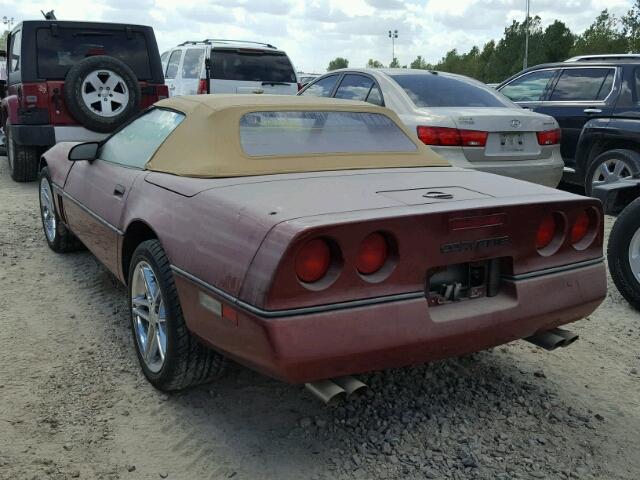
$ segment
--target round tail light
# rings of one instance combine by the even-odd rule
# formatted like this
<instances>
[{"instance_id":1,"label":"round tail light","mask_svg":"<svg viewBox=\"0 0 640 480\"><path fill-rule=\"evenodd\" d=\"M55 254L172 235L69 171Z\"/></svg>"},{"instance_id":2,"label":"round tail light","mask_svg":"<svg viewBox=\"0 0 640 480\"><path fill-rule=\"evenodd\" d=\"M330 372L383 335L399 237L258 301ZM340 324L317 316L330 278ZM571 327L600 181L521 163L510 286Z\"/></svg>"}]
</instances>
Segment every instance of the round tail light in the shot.
<instances>
[{"instance_id":1,"label":"round tail light","mask_svg":"<svg viewBox=\"0 0 640 480\"><path fill-rule=\"evenodd\" d=\"M313 239L306 243L299 251L296 257L295 266L297 276L302 281L308 283L312 283L317 281L324 277L329 268L331 260L331 255L330 248L326 241L322 239Z\"/></svg>"},{"instance_id":2,"label":"round tail light","mask_svg":"<svg viewBox=\"0 0 640 480\"><path fill-rule=\"evenodd\" d=\"M572 226L570 234L571 243L575 245L585 238L591 227L591 222L589 216L586 211L581 211L575 220Z\"/></svg>"},{"instance_id":3,"label":"round tail light","mask_svg":"<svg viewBox=\"0 0 640 480\"><path fill-rule=\"evenodd\" d=\"M542 221L538 229L536 236L536 249L541 250L550 245L554 238L558 227L556 220L553 215L547 215Z\"/></svg>"},{"instance_id":4,"label":"round tail light","mask_svg":"<svg viewBox=\"0 0 640 480\"><path fill-rule=\"evenodd\" d=\"M358 272L365 275L369 275L378 271L383 267L387 260L389 247L385 238L381 233L376 232L369 235L361 242L357 260L357 268Z\"/></svg>"}]
</instances>

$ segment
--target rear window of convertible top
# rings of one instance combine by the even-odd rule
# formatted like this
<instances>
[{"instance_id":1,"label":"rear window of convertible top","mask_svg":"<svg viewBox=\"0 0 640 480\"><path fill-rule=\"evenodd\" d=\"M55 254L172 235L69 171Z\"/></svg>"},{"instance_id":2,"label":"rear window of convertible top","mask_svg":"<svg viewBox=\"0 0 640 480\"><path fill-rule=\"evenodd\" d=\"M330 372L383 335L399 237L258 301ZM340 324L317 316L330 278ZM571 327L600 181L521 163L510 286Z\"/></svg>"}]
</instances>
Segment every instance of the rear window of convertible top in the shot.
<instances>
[{"instance_id":1,"label":"rear window of convertible top","mask_svg":"<svg viewBox=\"0 0 640 480\"><path fill-rule=\"evenodd\" d=\"M94 55L106 55L114 57L120 60L130 67L139 80L146 80L151 78L151 71L148 50L145 35L140 32L132 31L128 33L123 30L111 29L59 28L54 35L51 28L39 28L37 32L37 64L38 74L41 78L54 79L64 79L70 67L87 57Z\"/></svg>"},{"instance_id":2,"label":"rear window of convertible top","mask_svg":"<svg viewBox=\"0 0 640 480\"><path fill-rule=\"evenodd\" d=\"M240 119L240 140L242 148L247 155L252 157L267 156L285 156L346 153L353 154L379 152L414 152L418 149L411 139L388 117L383 114L333 111L286 111L270 112L249 112Z\"/></svg>"}]
</instances>

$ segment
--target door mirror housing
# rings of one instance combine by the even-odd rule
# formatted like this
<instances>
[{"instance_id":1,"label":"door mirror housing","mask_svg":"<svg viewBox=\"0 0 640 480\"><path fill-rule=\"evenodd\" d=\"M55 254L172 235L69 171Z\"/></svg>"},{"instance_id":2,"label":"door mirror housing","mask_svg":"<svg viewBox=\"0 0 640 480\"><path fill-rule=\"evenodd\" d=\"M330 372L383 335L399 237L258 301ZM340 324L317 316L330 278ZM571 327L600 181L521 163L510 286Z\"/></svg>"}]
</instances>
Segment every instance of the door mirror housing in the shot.
<instances>
[{"instance_id":1,"label":"door mirror housing","mask_svg":"<svg viewBox=\"0 0 640 480\"><path fill-rule=\"evenodd\" d=\"M89 142L76 145L72 147L68 154L68 160L73 161L94 161L97 157L98 151L100 144L99 142Z\"/></svg>"}]
</instances>

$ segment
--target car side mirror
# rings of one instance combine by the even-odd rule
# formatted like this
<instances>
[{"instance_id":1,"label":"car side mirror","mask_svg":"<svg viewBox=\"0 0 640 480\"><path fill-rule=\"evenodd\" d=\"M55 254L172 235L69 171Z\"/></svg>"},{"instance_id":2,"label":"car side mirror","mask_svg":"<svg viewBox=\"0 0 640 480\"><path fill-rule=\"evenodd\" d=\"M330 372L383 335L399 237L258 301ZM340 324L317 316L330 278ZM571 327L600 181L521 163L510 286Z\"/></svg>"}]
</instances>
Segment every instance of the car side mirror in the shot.
<instances>
[{"instance_id":1,"label":"car side mirror","mask_svg":"<svg viewBox=\"0 0 640 480\"><path fill-rule=\"evenodd\" d=\"M98 151L100 144L99 142L89 142L76 145L72 147L68 154L68 160L73 161L94 161L97 157Z\"/></svg>"}]
</instances>

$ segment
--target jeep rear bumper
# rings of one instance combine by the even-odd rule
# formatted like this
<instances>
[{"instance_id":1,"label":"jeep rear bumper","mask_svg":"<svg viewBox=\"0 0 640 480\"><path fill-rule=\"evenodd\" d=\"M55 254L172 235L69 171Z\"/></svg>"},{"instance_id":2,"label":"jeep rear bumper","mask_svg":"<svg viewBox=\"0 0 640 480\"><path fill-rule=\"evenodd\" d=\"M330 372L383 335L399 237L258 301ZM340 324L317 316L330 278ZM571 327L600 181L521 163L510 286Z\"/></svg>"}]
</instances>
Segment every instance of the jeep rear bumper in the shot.
<instances>
[{"instance_id":1,"label":"jeep rear bumper","mask_svg":"<svg viewBox=\"0 0 640 480\"><path fill-rule=\"evenodd\" d=\"M95 132L87 129L81 126L63 126L41 125L10 125L12 136L17 145L38 146L52 146L59 142L67 141L78 142L99 141L106 138L107 134Z\"/></svg>"}]
</instances>

